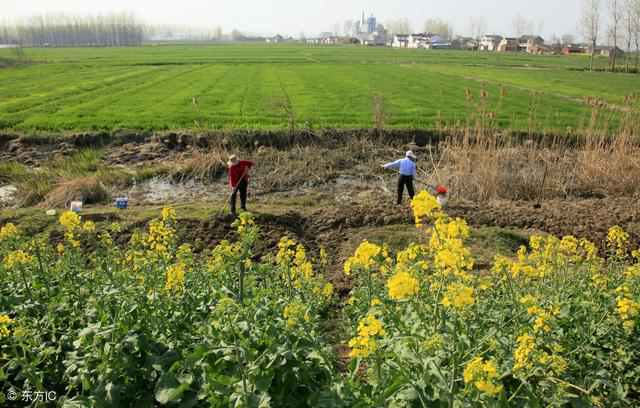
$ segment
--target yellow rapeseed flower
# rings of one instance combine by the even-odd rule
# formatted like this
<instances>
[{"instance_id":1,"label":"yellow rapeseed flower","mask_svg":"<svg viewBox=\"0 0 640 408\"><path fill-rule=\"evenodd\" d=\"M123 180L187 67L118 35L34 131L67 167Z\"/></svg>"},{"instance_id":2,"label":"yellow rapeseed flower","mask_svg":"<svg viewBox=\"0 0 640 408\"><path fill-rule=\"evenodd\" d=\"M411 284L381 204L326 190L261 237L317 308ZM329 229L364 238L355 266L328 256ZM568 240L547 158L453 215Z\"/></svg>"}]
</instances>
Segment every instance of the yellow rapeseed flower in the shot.
<instances>
[{"instance_id":1,"label":"yellow rapeseed flower","mask_svg":"<svg viewBox=\"0 0 640 408\"><path fill-rule=\"evenodd\" d=\"M81 218L79 215L72 211L66 211L62 213L59 219L60 224L69 232L72 232L80 228Z\"/></svg>"},{"instance_id":2,"label":"yellow rapeseed flower","mask_svg":"<svg viewBox=\"0 0 640 408\"><path fill-rule=\"evenodd\" d=\"M18 230L13 223L8 223L1 228L0 229L0 241L5 240L7 240L14 237L18 234Z\"/></svg>"},{"instance_id":3,"label":"yellow rapeseed flower","mask_svg":"<svg viewBox=\"0 0 640 408\"><path fill-rule=\"evenodd\" d=\"M382 248L365 240L360 245L356 250L353 257L349 258L345 263L344 268L345 276L350 276L352 268L360 268L366 270L370 270L376 263L376 258L381 254Z\"/></svg>"},{"instance_id":4,"label":"yellow rapeseed flower","mask_svg":"<svg viewBox=\"0 0 640 408\"><path fill-rule=\"evenodd\" d=\"M460 283L456 283L448 285L443 299L441 302L441 304L448 308L463 309L476 303L473 297L474 288L466 286Z\"/></svg>"},{"instance_id":5,"label":"yellow rapeseed flower","mask_svg":"<svg viewBox=\"0 0 640 408\"><path fill-rule=\"evenodd\" d=\"M174 290L179 291L184 288L185 272L186 267L184 263L177 263L179 264L170 265L166 273L166 279L165 290Z\"/></svg>"},{"instance_id":6,"label":"yellow rapeseed flower","mask_svg":"<svg viewBox=\"0 0 640 408\"><path fill-rule=\"evenodd\" d=\"M0 339L7 337L11 334L9 327L10 325L14 323L14 319L13 321L8 315L0 315Z\"/></svg>"},{"instance_id":7,"label":"yellow rapeseed flower","mask_svg":"<svg viewBox=\"0 0 640 408\"><path fill-rule=\"evenodd\" d=\"M492 361L484 362L483 358L477 357L469 362L464 369L463 375L465 383L473 383L478 390L491 398L503 390L503 386L494 381L499 377L497 364Z\"/></svg>"},{"instance_id":8,"label":"yellow rapeseed flower","mask_svg":"<svg viewBox=\"0 0 640 408\"><path fill-rule=\"evenodd\" d=\"M406 272L397 272L387 281L387 285L389 293L389 297L394 300L401 300L411 298L420 291L420 286L418 280Z\"/></svg>"},{"instance_id":9,"label":"yellow rapeseed flower","mask_svg":"<svg viewBox=\"0 0 640 408\"><path fill-rule=\"evenodd\" d=\"M515 362L513 367L513 371L517 371L533 367L534 356L537 348L537 344L535 338L529 334L525 333L517 339L518 346L514 352Z\"/></svg>"},{"instance_id":10,"label":"yellow rapeseed flower","mask_svg":"<svg viewBox=\"0 0 640 408\"><path fill-rule=\"evenodd\" d=\"M292 327L298 324L305 322L309 322L310 318L306 307L297 301L293 301L284 307L284 318L286 319L286 323L288 327Z\"/></svg>"},{"instance_id":11,"label":"yellow rapeseed flower","mask_svg":"<svg viewBox=\"0 0 640 408\"><path fill-rule=\"evenodd\" d=\"M416 195L414 197L411 202L411 206L413 210L416 226L421 227L426 218L439 218L442 214L442 207L433 195L429 194L426 190L422 190Z\"/></svg>"},{"instance_id":12,"label":"yellow rapeseed flower","mask_svg":"<svg viewBox=\"0 0 640 408\"><path fill-rule=\"evenodd\" d=\"M13 251L8 253L5 260L5 267L10 269L17 265L20 266L26 266L33 262L34 258L22 250Z\"/></svg>"},{"instance_id":13,"label":"yellow rapeseed flower","mask_svg":"<svg viewBox=\"0 0 640 408\"><path fill-rule=\"evenodd\" d=\"M350 357L368 357L378 349L377 339L386 337L386 332L382 326L382 322L377 319L374 315L370 313L360 321L358 328L358 336L349 341L349 346L353 349L350 353Z\"/></svg>"},{"instance_id":14,"label":"yellow rapeseed flower","mask_svg":"<svg viewBox=\"0 0 640 408\"><path fill-rule=\"evenodd\" d=\"M608 246L612 253L618 256L624 256L626 252L629 242L629 234L624 231L620 226L613 226L609 231L607 236L607 240Z\"/></svg>"},{"instance_id":15,"label":"yellow rapeseed flower","mask_svg":"<svg viewBox=\"0 0 640 408\"><path fill-rule=\"evenodd\" d=\"M90 233L95 231L95 226L94 222L90 221L86 221L83 225L82 227L83 231L88 232Z\"/></svg>"}]
</instances>

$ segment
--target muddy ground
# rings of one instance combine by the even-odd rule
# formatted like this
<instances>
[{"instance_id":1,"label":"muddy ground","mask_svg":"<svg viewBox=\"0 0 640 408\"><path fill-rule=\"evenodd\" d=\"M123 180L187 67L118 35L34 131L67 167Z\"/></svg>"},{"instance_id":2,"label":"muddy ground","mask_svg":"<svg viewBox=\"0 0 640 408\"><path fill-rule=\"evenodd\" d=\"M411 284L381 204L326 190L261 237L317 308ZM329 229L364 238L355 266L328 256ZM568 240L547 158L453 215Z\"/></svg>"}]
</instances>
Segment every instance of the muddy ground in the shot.
<instances>
[{"instance_id":1,"label":"muddy ground","mask_svg":"<svg viewBox=\"0 0 640 408\"><path fill-rule=\"evenodd\" d=\"M255 249L255 258L259 258L269 253L273 253L280 238L286 236L293 238L305 245L311 254L317 254L320 248L325 248L330 255L330 264L327 271L338 291L344 295L352 285L341 271L344 260L353 254L354 249L365 239L375 242L386 242L398 248L424 237L415 227L408 203L398 206L393 201L393 194L379 191L376 195L333 203L327 200L327 196L316 196L320 206L311 208L294 204L285 207L264 197L250 201L251 210L255 211L262 238ZM510 243L514 252L532 233L549 233L557 236L572 235L586 238L599 244L602 254L606 255L605 241L608 228L613 225L620 225L631 233L633 248L640 246L640 203L630 199L607 200L603 199L543 202L541 209L534 209L531 202L496 201L481 204L468 202L454 202L445 209L449 215L465 219L474 228L493 227L507 231L516 231L521 240ZM219 215L220 203L212 204L211 210L201 203L185 207L176 207L179 219L178 226L184 240L193 243L199 242L202 250L211 249L224 239L234 240L235 234L230 225L234 219L228 214ZM125 221L126 229L118 240L120 244L126 245L132 231L138 228L145 228L151 216L136 221L127 225L125 213L110 212L105 215L98 209L85 215L85 219L100 221ZM495 252L489 243L475 242L478 268L483 269L488 268ZM52 236L54 242L62 239L62 232L55 232Z\"/></svg>"},{"instance_id":2,"label":"muddy ground","mask_svg":"<svg viewBox=\"0 0 640 408\"><path fill-rule=\"evenodd\" d=\"M64 157L87 148L103 149L102 166L127 168L168 166L177 168L204 151L243 151L259 165L250 187L250 210L256 211L263 238L256 252L258 256L268 253L284 234L297 239L312 251L324 248L334 257L331 272L338 290L345 290L350 286L341 272L341 263L363 239L395 242L399 245L419 238L408 204L394 205L395 175L381 172L378 165L410 148L426 160L437 147L438 135L401 132L392 142L374 141L365 133L347 141L334 142L345 135L337 131L328 131L324 136L306 135L297 140L281 133L236 135L233 144L225 138L173 133L149 134L124 133L113 135L94 133L55 138L0 135L0 161L13 161L34 169L57 157ZM523 235L539 232L588 238L602 247L607 230L614 225L620 225L631 233L636 248L640 242L640 204L637 197L573 198L542 200L541 209L534 209L532 201L514 201L502 199L479 200L460 194L453 190L447 214L465 219L473 227L494 227L522 231ZM196 217L187 209L179 210L180 226L189 242L200 240L204 248L211 248L221 241L232 237L230 216L216 214L228 196L229 189L224 173L224 159L220 153L203 161L213 169L207 182L181 173L158 176L134 184L109 186L110 201L119 196L129 197L132 212L149 212L149 207L189 203L200 212ZM109 203L103 203L87 212L87 217L100 221L108 219L121 220L127 216L102 210L113 206ZM140 216L120 239L124 243L132 229L144 226L151 216ZM17 213L5 211L0 217L0 225L9 219L21 223ZM421 174L429 182L438 183L438 174ZM209 206L213 209L204 216L201 210ZM313 144L314 149L302 148L303 144Z\"/></svg>"}]
</instances>

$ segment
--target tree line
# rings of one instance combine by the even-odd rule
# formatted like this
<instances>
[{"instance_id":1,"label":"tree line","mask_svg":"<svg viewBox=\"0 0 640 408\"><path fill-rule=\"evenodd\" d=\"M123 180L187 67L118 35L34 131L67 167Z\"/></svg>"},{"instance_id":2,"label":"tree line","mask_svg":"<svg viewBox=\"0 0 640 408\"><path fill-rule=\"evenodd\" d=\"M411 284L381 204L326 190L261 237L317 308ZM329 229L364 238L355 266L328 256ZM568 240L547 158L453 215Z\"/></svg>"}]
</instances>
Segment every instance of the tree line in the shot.
<instances>
[{"instance_id":1,"label":"tree line","mask_svg":"<svg viewBox=\"0 0 640 408\"><path fill-rule=\"evenodd\" d=\"M629 71L631 63L631 51L635 48L635 70L638 71L639 67L640 43L640 0L583 0L582 16L579 23L581 32L591 45L591 53L590 70L593 70L593 61L598 43L606 38L615 47L627 50L624 70ZM617 67L616 62L618 55L615 51L611 54L611 68L614 72Z\"/></svg>"},{"instance_id":2,"label":"tree line","mask_svg":"<svg viewBox=\"0 0 640 408\"><path fill-rule=\"evenodd\" d=\"M12 23L0 23L0 44L14 44L22 46L138 46L144 40L145 26L131 13L124 12L104 15L74 15L61 13L34 15L23 20Z\"/></svg>"},{"instance_id":3,"label":"tree line","mask_svg":"<svg viewBox=\"0 0 640 408\"><path fill-rule=\"evenodd\" d=\"M195 27L183 25L145 24L132 13L127 12L102 15L76 15L60 13L54 13L35 15L12 23L0 22L0 44L8 44L24 46L49 46L53 47L66 46L136 46L146 41L200 41L223 40L225 36L221 27ZM241 33L235 29L233 35L240 37Z\"/></svg>"}]
</instances>

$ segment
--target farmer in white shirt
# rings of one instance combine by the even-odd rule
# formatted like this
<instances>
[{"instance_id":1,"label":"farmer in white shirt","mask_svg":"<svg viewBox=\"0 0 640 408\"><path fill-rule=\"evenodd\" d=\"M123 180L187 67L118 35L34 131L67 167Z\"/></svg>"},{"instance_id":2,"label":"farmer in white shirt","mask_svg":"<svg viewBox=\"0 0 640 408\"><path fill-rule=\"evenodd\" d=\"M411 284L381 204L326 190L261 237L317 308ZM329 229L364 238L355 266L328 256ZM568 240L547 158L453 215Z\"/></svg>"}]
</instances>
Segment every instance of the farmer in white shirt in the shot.
<instances>
[{"instance_id":1,"label":"farmer in white shirt","mask_svg":"<svg viewBox=\"0 0 640 408\"><path fill-rule=\"evenodd\" d=\"M413 199L415 192L413 183L413 179L417 176L415 163L416 157L412 151L407 151L404 159L402 159L382 165L385 169L394 168L399 168L399 174L397 192L397 204L401 205L405 185L406 185L410 198Z\"/></svg>"}]
</instances>

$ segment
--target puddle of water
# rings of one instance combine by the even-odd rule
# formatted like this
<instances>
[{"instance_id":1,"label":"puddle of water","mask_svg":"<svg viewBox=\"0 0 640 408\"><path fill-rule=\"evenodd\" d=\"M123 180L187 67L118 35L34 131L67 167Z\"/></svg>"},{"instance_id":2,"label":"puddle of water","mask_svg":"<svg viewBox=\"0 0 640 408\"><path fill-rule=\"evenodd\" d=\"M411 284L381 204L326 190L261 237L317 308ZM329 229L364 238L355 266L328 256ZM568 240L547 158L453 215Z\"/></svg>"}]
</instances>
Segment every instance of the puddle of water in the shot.
<instances>
[{"instance_id":1,"label":"puddle of water","mask_svg":"<svg viewBox=\"0 0 640 408\"><path fill-rule=\"evenodd\" d=\"M3 186L0 186L0 206L10 206L15 203L16 195L17 191L18 191L16 187L12 185L7 185Z\"/></svg>"},{"instance_id":2,"label":"puddle of water","mask_svg":"<svg viewBox=\"0 0 640 408\"><path fill-rule=\"evenodd\" d=\"M127 197L129 202L129 206L137 204L159 204L185 202L194 200L205 201L218 200L222 195L225 185L218 183L210 185L204 185L199 181L191 180L183 182L177 182L161 178L154 178L138 183L124 190L114 191L112 196Z\"/></svg>"}]
</instances>

